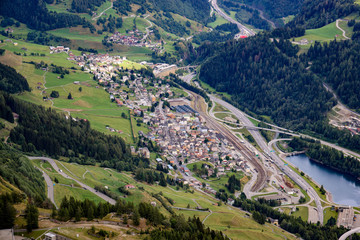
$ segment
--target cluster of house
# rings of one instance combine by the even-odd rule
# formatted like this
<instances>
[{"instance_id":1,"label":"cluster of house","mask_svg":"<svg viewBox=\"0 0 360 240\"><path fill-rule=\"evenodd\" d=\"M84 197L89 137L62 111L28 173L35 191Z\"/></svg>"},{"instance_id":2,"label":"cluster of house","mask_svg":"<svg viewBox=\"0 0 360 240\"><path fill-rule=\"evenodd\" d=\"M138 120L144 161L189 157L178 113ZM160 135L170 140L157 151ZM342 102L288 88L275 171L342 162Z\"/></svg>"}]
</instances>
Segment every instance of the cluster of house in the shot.
<instances>
[{"instance_id":1,"label":"cluster of house","mask_svg":"<svg viewBox=\"0 0 360 240\"><path fill-rule=\"evenodd\" d=\"M57 53L61 53L63 52L68 53L70 52L70 48L62 46L56 46L58 47L51 46L49 47L50 51L50 54Z\"/></svg>"},{"instance_id":2,"label":"cluster of house","mask_svg":"<svg viewBox=\"0 0 360 240\"><path fill-rule=\"evenodd\" d=\"M111 36L107 38L107 42L130 46L144 47L146 46L146 42L142 41L143 33L137 30L136 30L128 33L128 35L122 34L118 32L115 33Z\"/></svg>"},{"instance_id":3,"label":"cluster of house","mask_svg":"<svg viewBox=\"0 0 360 240\"><path fill-rule=\"evenodd\" d=\"M162 47L161 42L158 42L152 43L152 41L147 39L147 35L137 29L133 31L130 31L126 34L122 34L118 32L116 32L105 40L109 43L118 44L129 46L141 47L145 47L149 48L153 50L157 50L161 48ZM152 31L150 29L149 34L152 34Z\"/></svg>"},{"instance_id":4,"label":"cluster of house","mask_svg":"<svg viewBox=\"0 0 360 240\"><path fill-rule=\"evenodd\" d=\"M206 178L214 174L217 167L217 176L225 175L227 171L235 170L249 172L250 168L241 153L237 151L231 143L220 133L205 126L205 121L201 116L196 113L186 112L173 112L167 107L164 109L157 109L155 115L150 120L150 132L145 137L154 141L161 147L163 158L170 159L174 159L170 164L175 164L175 159L179 162L186 163L191 163L199 161L206 161L211 163L216 168L211 168L207 166L207 175L200 177ZM182 166L180 170L186 173L187 169ZM173 101L169 104L175 103L178 104L182 101Z\"/></svg>"}]
</instances>

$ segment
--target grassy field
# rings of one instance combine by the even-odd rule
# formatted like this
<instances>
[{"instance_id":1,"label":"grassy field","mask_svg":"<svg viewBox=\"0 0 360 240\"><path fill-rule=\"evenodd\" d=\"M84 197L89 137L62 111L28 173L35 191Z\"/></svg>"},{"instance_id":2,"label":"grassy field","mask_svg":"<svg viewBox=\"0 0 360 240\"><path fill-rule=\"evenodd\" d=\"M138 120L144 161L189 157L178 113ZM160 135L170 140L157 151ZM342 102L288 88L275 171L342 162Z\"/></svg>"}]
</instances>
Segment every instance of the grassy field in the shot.
<instances>
[{"instance_id":1,"label":"grassy field","mask_svg":"<svg viewBox=\"0 0 360 240\"><path fill-rule=\"evenodd\" d=\"M325 208L324 211L324 224L326 224L328 220L332 217L334 217L337 221L338 215L338 214L335 210L331 210L331 207L327 207L329 208Z\"/></svg>"},{"instance_id":2,"label":"grassy field","mask_svg":"<svg viewBox=\"0 0 360 240\"><path fill-rule=\"evenodd\" d=\"M108 36L109 34L110 33L105 33L101 35L97 34L91 34L88 28L76 27L73 27L69 28L65 28L48 31L50 33L56 36L61 37L67 38L73 40L84 40L85 37L87 41L101 42L107 34Z\"/></svg>"},{"instance_id":3,"label":"grassy field","mask_svg":"<svg viewBox=\"0 0 360 240\"><path fill-rule=\"evenodd\" d=\"M291 235L272 225L260 225L247 216L243 212L225 205L217 206L217 200L201 193L196 191L192 193L188 191L178 190L173 186L163 187L156 185L149 185L145 183L134 180L130 173L125 172L121 173L111 169L106 169L95 166L85 166L61 161L63 167L58 160L57 165L67 174L73 174L71 176L92 187L97 186L108 186L111 191L119 195L117 188L126 184L131 184L137 187L131 191L131 195L124 199L127 201L131 201L137 204L142 201L149 202L153 201L157 203L162 213L168 216L170 215L161 204L158 200L154 199L151 194L161 192L162 196L170 198L174 200L174 207L178 207L187 208L189 205L189 211L174 209L176 213L182 214L186 217L196 216L203 220L209 215L205 222L205 225L215 229L222 230L226 234L233 239L244 239L244 237L251 237L248 239L283 239L283 235L290 239L295 239ZM62 196L66 195L76 197L77 199L88 198L96 201L95 197L86 195L86 190L81 191L76 188L71 188L67 187L61 188L56 183L55 188L55 194ZM60 183L64 180L56 174L49 164L38 161L34 161L35 165L44 169L52 178L57 177ZM211 209L212 213L199 211L192 211L198 206ZM223 184L226 180L224 177L219 184ZM65 169L70 169L71 173ZM164 199L167 204L171 204Z\"/></svg>"},{"instance_id":4,"label":"grassy field","mask_svg":"<svg viewBox=\"0 0 360 240\"><path fill-rule=\"evenodd\" d=\"M223 120L227 117L230 117L236 120L238 120L238 118L234 115L230 113L216 113L214 114L215 116L216 117Z\"/></svg>"},{"instance_id":5,"label":"grassy field","mask_svg":"<svg viewBox=\"0 0 360 240\"><path fill-rule=\"evenodd\" d=\"M214 27L224 24L229 22L220 16L221 15L216 14L216 21L208 24L208 26L213 27L211 28L216 28Z\"/></svg>"},{"instance_id":6,"label":"grassy field","mask_svg":"<svg viewBox=\"0 0 360 240\"><path fill-rule=\"evenodd\" d=\"M213 111L216 112L231 112L229 110L225 108L221 105L216 103L213 103L214 105Z\"/></svg>"},{"instance_id":7,"label":"grassy field","mask_svg":"<svg viewBox=\"0 0 360 240\"><path fill-rule=\"evenodd\" d=\"M57 206L59 206L64 196L71 197L71 196L79 200L83 200L88 199L97 202L103 202L105 201L94 194L88 191L83 189L74 181L70 179L65 178L55 171L48 162L44 162L40 160L35 160L31 162L39 168L47 173L52 180L55 184L54 189L54 198ZM58 183L55 183L55 177L58 181Z\"/></svg>"},{"instance_id":8,"label":"grassy field","mask_svg":"<svg viewBox=\"0 0 360 240\"><path fill-rule=\"evenodd\" d=\"M316 29L312 29L306 30L306 32L304 36L297 38L295 38L295 41L298 41L302 39L307 39L310 43L316 41L323 42L327 42L333 40L335 38L339 40L343 40L344 38L341 31L336 27L336 22L333 22L323 27Z\"/></svg>"},{"instance_id":9,"label":"grassy field","mask_svg":"<svg viewBox=\"0 0 360 240\"><path fill-rule=\"evenodd\" d=\"M120 108L114 103L110 101L109 95L103 88L99 87L96 82L92 80L92 75L78 70L69 69L70 74L66 75L61 79L58 74L35 69L34 65L22 62L24 61L28 62L33 61L38 62L42 61L48 64L52 63L67 68L73 67L78 68L75 64L67 60L67 54L50 54L48 47L19 41L18 46L14 46L11 42L6 43L3 47L7 50L5 56L0 56L0 61L13 67L27 78L32 91L23 93L17 96L21 99L47 107L51 106L59 111L70 112L72 116L89 120L93 128L102 132L122 136L127 142L134 143L130 135L130 125L129 120L121 117L124 112L128 115L127 111L124 107ZM52 91L59 91L60 98L53 99L53 104L49 101L43 101L42 97L50 95ZM129 61L125 61L122 66L129 69L134 68L139 69L142 65ZM135 132L137 136L139 129L145 133L149 130L142 123L140 127L135 125ZM112 133L106 129L106 125L121 131L121 133ZM33 52L46 55L42 57L38 56L29 56L30 52ZM27 53L28 56L17 56L13 52ZM70 92L72 96L72 100L67 99ZM75 81L79 81L80 85L73 84ZM74 54L81 54L77 50ZM79 90L80 86L82 89L81 93ZM24 46L28 51L23 50Z\"/></svg>"},{"instance_id":10,"label":"grassy field","mask_svg":"<svg viewBox=\"0 0 360 240\"><path fill-rule=\"evenodd\" d=\"M350 38L352 37L353 31L353 27L349 27L347 23L349 22L346 21L340 21L339 23L339 27L345 31L345 35Z\"/></svg>"},{"instance_id":11,"label":"grassy field","mask_svg":"<svg viewBox=\"0 0 360 240\"><path fill-rule=\"evenodd\" d=\"M299 210L292 213L293 216L297 217L301 217L302 220L306 221L308 220L309 210L308 212L308 207L300 206L296 208L300 209Z\"/></svg>"}]
</instances>

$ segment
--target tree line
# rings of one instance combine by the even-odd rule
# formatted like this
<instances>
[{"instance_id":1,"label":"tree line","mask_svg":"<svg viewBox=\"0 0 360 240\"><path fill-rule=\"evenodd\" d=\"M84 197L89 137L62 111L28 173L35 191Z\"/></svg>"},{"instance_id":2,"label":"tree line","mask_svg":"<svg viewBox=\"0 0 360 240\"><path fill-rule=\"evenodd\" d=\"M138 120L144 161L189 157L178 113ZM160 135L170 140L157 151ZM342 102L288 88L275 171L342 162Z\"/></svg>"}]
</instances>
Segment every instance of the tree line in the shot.
<instances>
[{"instance_id":1,"label":"tree line","mask_svg":"<svg viewBox=\"0 0 360 240\"><path fill-rule=\"evenodd\" d=\"M85 20L85 19L73 14L63 13L49 12L44 1L42 0L30 0L26 1L18 0L2 0L0 10L0 15L13 18L27 25L29 28L42 31L45 31L53 29L60 28L74 27L80 25L84 25L88 26L90 23Z\"/></svg>"},{"instance_id":2,"label":"tree line","mask_svg":"<svg viewBox=\"0 0 360 240\"><path fill-rule=\"evenodd\" d=\"M306 139L300 138L294 138L288 145L295 150L306 150L306 155L313 161L317 162L334 169L360 179L360 161L353 157L349 156L345 156L344 153L333 148L326 146L321 145L320 142L317 142Z\"/></svg>"},{"instance_id":3,"label":"tree line","mask_svg":"<svg viewBox=\"0 0 360 240\"><path fill-rule=\"evenodd\" d=\"M243 110L247 109L261 115L265 115L270 116L272 120L280 125L295 129L301 129L314 122L324 119L326 113L334 104L329 93L323 88L320 81L310 72L305 69L305 66L296 54L298 49L292 46L290 42L282 39L271 41L268 34L264 33L245 40L235 41L230 41L222 44L222 49L211 58L203 63L200 72L200 79L216 89L217 91L232 94L231 102L238 106L241 106Z\"/></svg>"},{"instance_id":4,"label":"tree line","mask_svg":"<svg viewBox=\"0 0 360 240\"><path fill-rule=\"evenodd\" d=\"M307 54L306 53L307 60L312 62L311 70L327 82L340 98L342 102L351 108L360 111L360 94L358 86L360 86L360 66L356 63L360 62L360 42L347 40L345 41L338 41L334 40L329 43L324 43L322 44L318 42L311 46Z\"/></svg>"},{"instance_id":5,"label":"tree line","mask_svg":"<svg viewBox=\"0 0 360 240\"><path fill-rule=\"evenodd\" d=\"M0 63L0 90L3 91L11 93L19 93L25 91L30 91L30 88L27 81L21 74L17 73L15 69L9 66Z\"/></svg>"},{"instance_id":6,"label":"tree line","mask_svg":"<svg viewBox=\"0 0 360 240\"><path fill-rule=\"evenodd\" d=\"M0 105L0 113L3 113L2 117L13 123L13 116L8 113L13 111L19 115L18 125L10 131L10 140L14 143L21 147L21 151L36 153L42 152L54 157L62 156L71 157L78 157L81 155L93 159L98 162L103 166L110 167L122 171L131 171L137 168L137 166L148 167L149 161L140 157L131 155L130 147L125 142L122 138L115 136L110 136L92 129L88 120L75 120L68 118L52 109L47 109L43 107L14 98L7 94L0 94L0 100L3 99L4 103Z\"/></svg>"},{"instance_id":7,"label":"tree line","mask_svg":"<svg viewBox=\"0 0 360 240\"><path fill-rule=\"evenodd\" d=\"M291 216L285 213L280 213L277 209L273 209L268 202L261 200L258 201L254 200L246 199L246 196L241 198L237 198L232 206L238 207L242 209L253 213L253 218L261 224L265 223L265 219L268 218L277 219L281 228L300 237L305 240L336 240L349 229L342 227L333 226L333 220L331 220L324 225L315 224L304 221L299 217ZM353 235L353 240L360 239L359 235Z\"/></svg>"},{"instance_id":8,"label":"tree line","mask_svg":"<svg viewBox=\"0 0 360 240\"><path fill-rule=\"evenodd\" d=\"M325 1L321 0L305 0L301 8L300 12L296 15L294 19L287 24L287 26L292 27L300 26L310 29L319 28L333 22L342 17L347 16L352 13L357 12L360 8L353 0L329 0Z\"/></svg>"}]
</instances>

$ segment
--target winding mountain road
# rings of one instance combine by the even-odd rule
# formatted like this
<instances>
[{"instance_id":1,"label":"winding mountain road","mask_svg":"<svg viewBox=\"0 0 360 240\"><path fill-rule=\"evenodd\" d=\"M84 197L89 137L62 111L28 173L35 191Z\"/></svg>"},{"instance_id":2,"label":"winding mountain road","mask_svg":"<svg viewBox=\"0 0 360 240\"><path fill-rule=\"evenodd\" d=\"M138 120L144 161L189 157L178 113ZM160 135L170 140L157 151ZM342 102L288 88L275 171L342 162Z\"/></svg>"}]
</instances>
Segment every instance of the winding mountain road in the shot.
<instances>
[{"instance_id":1,"label":"winding mountain road","mask_svg":"<svg viewBox=\"0 0 360 240\"><path fill-rule=\"evenodd\" d=\"M115 205L116 201L117 200L115 200L100 192L99 192L93 188L92 188L76 179L73 178L64 173L57 165L54 159L46 157L27 157L31 160L43 160L49 162L50 164L59 174L68 179L70 179L74 181L79 184L82 188L89 191L106 201L113 205ZM49 189L49 184L48 186L48 191Z\"/></svg>"}]
</instances>

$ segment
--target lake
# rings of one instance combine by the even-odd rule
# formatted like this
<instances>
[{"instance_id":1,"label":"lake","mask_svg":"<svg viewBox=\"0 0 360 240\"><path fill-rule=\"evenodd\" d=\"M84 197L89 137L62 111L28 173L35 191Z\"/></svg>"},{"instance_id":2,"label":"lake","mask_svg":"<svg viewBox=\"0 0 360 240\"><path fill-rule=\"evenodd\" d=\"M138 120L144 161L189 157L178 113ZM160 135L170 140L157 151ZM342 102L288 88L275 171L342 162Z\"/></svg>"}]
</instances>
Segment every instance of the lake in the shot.
<instances>
[{"instance_id":1,"label":"lake","mask_svg":"<svg viewBox=\"0 0 360 240\"><path fill-rule=\"evenodd\" d=\"M315 181L320 184L324 186L324 188L332 194L333 198L333 202L339 204L355 206L360 206L360 181L355 178L339 172L330 168L310 160L305 154L300 154L302 155L298 155L287 157L287 160L297 167L307 175L311 177Z\"/></svg>"}]
</instances>

